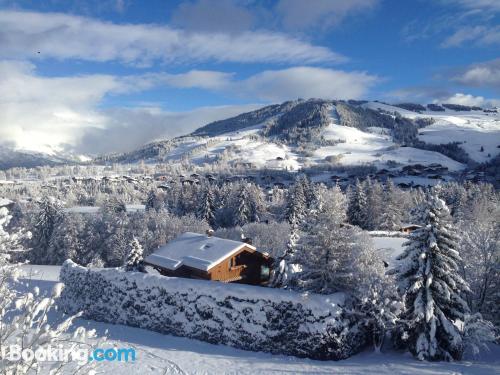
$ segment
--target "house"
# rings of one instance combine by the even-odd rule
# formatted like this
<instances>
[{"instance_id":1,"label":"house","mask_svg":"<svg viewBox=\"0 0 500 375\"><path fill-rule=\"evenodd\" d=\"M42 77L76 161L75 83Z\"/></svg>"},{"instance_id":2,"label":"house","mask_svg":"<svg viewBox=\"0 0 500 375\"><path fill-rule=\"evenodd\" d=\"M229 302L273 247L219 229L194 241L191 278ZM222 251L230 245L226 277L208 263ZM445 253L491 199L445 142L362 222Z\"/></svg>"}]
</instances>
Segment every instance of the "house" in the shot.
<instances>
[{"instance_id":1,"label":"house","mask_svg":"<svg viewBox=\"0 0 500 375\"><path fill-rule=\"evenodd\" d=\"M406 233L410 233L417 229L418 229L422 227L420 225L412 224L406 224L408 225L403 225L400 229L401 232Z\"/></svg>"},{"instance_id":2,"label":"house","mask_svg":"<svg viewBox=\"0 0 500 375\"><path fill-rule=\"evenodd\" d=\"M12 201L6 198L1 198L0 196L0 208L4 207L10 210L14 207L15 203Z\"/></svg>"},{"instance_id":3,"label":"house","mask_svg":"<svg viewBox=\"0 0 500 375\"><path fill-rule=\"evenodd\" d=\"M160 248L152 254L145 258L144 262L158 270L163 276L182 277L227 282L234 282L257 285L267 283L269 279L272 260L268 255L259 251L249 243L224 239L212 236L211 231L207 231L207 235L188 232L184 233Z\"/></svg>"}]
</instances>

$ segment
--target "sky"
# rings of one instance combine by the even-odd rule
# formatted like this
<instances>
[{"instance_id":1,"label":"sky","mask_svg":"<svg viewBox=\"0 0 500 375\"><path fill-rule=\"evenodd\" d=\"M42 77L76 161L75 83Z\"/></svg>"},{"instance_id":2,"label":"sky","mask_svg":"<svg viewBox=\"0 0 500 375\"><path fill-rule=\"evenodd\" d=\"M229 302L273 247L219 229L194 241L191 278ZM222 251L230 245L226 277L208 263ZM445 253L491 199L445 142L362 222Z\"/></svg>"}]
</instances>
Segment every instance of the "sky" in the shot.
<instances>
[{"instance_id":1,"label":"sky","mask_svg":"<svg viewBox=\"0 0 500 375\"><path fill-rule=\"evenodd\" d=\"M352 99L380 100L388 102L449 103L500 107L500 0L191 0L187 1L161 0L0 0L0 145L35 151L92 154L127 151L153 140L169 138L188 133L207 123L271 104L299 98Z\"/></svg>"}]
</instances>

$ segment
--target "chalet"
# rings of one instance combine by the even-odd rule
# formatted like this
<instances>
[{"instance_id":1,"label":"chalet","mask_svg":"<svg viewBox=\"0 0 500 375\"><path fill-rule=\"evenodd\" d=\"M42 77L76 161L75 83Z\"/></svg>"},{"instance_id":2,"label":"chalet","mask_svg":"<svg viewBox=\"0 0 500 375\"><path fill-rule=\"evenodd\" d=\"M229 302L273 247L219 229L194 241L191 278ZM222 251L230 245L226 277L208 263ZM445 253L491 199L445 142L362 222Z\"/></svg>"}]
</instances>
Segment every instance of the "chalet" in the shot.
<instances>
[{"instance_id":1,"label":"chalet","mask_svg":"<svg viewBox=\"0 0 500 375\"><path fill-rule=\"evenodd\" d=\"M4 207L10 210L14 207L14 202L6 198L1 198L0 196L0 208Z\"/></svg>"},{"instance_id":2,"label":"chalet","mask_svg":"<svg viewBox=\"0 0 500 375\"><path fill-rule=\"evenodd\" d=\"M181 235L160 248L144 260L145 264L153 267L165 276L201 279L226 282L234 282L257 285L267 283L269 279L272 260L268 255L259 251L249 243L213 237L210 230L206 235L188 232Z\"/></svg>"},{"instance_id":3,"label":"chalet","mask_svg":"<svg viewBox=\"0 0 500 375\"><path fill-rule=\"evenodd\" d=\"M400 229L401 232L406 233L410 233L417 229L421 228L421 226L419 225L413 224L409 224L407 225L403 225Z\"/></svg>"}]
</instances>

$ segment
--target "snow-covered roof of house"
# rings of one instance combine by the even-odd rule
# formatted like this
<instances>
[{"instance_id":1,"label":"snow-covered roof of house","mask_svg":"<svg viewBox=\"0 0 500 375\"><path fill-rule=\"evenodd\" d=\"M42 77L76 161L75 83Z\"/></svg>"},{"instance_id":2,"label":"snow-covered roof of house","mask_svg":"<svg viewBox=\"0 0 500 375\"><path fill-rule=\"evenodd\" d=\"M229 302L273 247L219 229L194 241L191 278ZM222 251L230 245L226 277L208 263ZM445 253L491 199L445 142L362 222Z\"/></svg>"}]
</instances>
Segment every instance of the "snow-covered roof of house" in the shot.
<instances>
[{"instance_id":1,"label":"snow-covered roof of house","mask_svg":"<svg viewBox=\"0 0 500 375\"><path fill-rule=\"evenodd\" d=\"M171 270L174 270L183 265L202 270L207 271L229 256L236 253L245 246L255 250L256 248L246 243L190 232L186 232L181 235L160 248L152 254L145 258L145 261L150 264Z\"/></svg>"},{"instance_id":2,"label":"snow-covered roof of house","mask_svg":"<svg viewBox=\"0 0 500 375\"><path fill-rule=\"evenodd\" d=\"M0 196L0 207L6 207L14 203L14 202L6 198L1 198Z\"/></svg>"}]
</instances>

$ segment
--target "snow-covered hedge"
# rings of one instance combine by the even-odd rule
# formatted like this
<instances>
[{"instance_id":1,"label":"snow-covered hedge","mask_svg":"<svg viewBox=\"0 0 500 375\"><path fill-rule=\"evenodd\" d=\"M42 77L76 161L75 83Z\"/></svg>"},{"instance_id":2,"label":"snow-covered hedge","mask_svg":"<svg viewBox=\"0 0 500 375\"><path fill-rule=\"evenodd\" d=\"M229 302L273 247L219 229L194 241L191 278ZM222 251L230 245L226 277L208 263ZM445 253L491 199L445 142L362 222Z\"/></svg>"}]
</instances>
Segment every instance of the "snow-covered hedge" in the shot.
<instances>
[{"instance_id":1,"label":"snow-covered hedge","mask_svg":"<svg viewBox=\"0 0 500 375\"><path fill-rule=\"evenodd\" d=\"M306 295L282 290L252 286L178 278L171 278L155 275L123 271L119 269L87 269L67 260L62 267L60 277L65 287L59 303L67 313L83 312L83 316L89 319L144 328L164 333L192 338L213 343L228 345L247 350L260 351L320 359L344 359L358 351L364 344L364 334L354 327L343 316L344 295L340 294L328 295Z\"/></svg>"}]
</instances>

